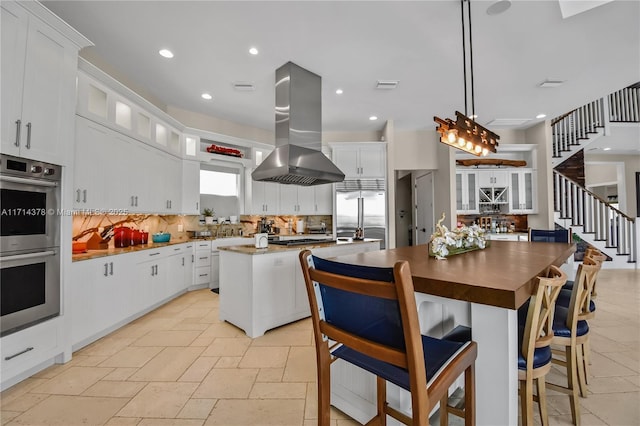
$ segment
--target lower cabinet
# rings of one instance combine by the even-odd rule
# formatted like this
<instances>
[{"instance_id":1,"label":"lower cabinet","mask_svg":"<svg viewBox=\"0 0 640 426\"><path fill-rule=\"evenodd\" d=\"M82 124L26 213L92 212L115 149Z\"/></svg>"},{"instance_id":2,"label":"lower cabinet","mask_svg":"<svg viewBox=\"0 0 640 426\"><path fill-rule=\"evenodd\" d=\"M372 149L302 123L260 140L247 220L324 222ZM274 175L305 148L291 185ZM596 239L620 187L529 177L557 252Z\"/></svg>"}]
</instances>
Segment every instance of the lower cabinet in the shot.
<instances>
[{"instance_id":1,"label":"lower cabinet","mask_svg":"<svg viewBox=\"0 0 640 426\"><path fill-rule=\"evenodd\" d=\"M192 274L192 243L188 243L88 260L73 262L71 267L70 294L67 306L70 330L72 350L76 350L100 338L182 292L190 285Z\"/></svg>"},{"instance_id":2,"label":"lower cabinet","mask_svg":"<svg viewBox=\"0 0 640 426\"><path fill-rule=\"evenodd\" d=\"M127 294L130 290L129 278L134 269L127 255L116 255L90 260L74 262L72 266L71 297L68 308L71 318L71 339L74 350L88 343L87 339L91 339L98 332L109 332L111 327L132 314L135 308L132 298Z\"/></svg>"}]
</instances>

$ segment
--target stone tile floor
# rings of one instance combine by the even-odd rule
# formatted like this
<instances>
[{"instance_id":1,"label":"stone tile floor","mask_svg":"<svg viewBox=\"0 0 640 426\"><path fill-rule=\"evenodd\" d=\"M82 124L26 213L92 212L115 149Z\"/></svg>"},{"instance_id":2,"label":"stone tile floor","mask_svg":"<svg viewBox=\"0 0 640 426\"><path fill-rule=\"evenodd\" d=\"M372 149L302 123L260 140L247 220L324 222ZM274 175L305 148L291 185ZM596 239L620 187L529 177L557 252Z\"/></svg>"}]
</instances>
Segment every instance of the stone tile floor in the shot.
<instances>
[{"instance_id":1,"label":"stone tile floor","mask_svg":"<svg viewBox=\"0 0 640 426\"><path fill-rule=\"evenodd\" d=\"M1 425L137 425L141 426L264 425L316 425L315 358L310 320L306 319L270 331L260 338L251 339L235 326L218 321L218 295L206 290L199 290L184 295L73 354L73 359L65 365L54 365L1 393ZM602 270L599 279L598 314L590 323L592 335L592 366L588 398L580 398L583 425L631 426L640 424L640 272L632 270ZM569 425L571 421L567 396L549 391L550 425ZM344 426L358 424L333 408L332 426ZM560 381L565 379L555 367L548 378ZM452 418L452 423L458 424L460 419Z\"/></svg>"}]
</instances>

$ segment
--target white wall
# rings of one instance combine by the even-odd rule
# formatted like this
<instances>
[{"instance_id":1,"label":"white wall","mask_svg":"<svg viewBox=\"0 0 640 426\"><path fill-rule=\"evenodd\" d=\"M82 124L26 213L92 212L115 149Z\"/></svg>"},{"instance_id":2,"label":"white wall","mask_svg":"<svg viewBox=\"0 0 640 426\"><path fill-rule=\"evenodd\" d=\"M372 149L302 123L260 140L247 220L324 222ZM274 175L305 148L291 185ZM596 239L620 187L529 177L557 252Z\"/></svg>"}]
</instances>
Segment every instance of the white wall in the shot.
<instances>
[{"instance_id":1,"label":"white wall","mask_svg":"<svg viewBox=\"0 0 640 426\"><path fill-rule=\"evenodd\" d=\"M618 187L619 191L625 191L626 206L620 209L622 211L630 217L637 217L638 212L636 210L637 203L636 194L635 173L640 171L640 155L601 155L585 154L585 163L594 162L603 162L624 163L624 185Z\"/></svg>"},{"instance_id":2,"label":"white wall","mask_svg":"<svg viewBox=\"0 0 640 426\"><path fill-rule=\"evenodd\" d=\"M397 131L394 136L394 145L395 153L393 166L395 170L432 170L437 169L437 152L436 148L439 141L438 133L434 130L412 132L404 131Z\"/></svg>"},{"instance_id":3,"label":"white wall","mask_svg":"<svg viewBox=\"0 0 640 426\"><path fill-rule=\"evenodd\" d=\"M535 158L537 173L537 190L535 196L538 202L537 206L538 214L528 214L528 226L532 228L545 229L554 229L553 204L553 168L551 163L552 141L551 127L548 122L543 122L526 129L524 133L527 144L537 144L537 158Z\"/></svg>"}]
</instances>

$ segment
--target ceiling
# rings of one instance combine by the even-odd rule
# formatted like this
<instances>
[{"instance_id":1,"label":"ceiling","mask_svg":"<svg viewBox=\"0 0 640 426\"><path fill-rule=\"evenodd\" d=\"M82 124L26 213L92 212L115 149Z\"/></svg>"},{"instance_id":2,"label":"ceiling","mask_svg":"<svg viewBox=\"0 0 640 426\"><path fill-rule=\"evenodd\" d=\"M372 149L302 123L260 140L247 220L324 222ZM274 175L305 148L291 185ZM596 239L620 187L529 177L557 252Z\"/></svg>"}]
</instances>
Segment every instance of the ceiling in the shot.
<instances>
[{"instance_id":1,"label":"ceiling","mask_svg":"<svg viewBox=\"0 0 640 426\"><path fill-rule=\"evenodd\" d=\"M393 120L396 131L436 129L433 116L453 118L456 110L464 111L464 99L459 0L428 1L53 1L42 3L95 43L80 54L162 107L167 105L273 131L275 69L290 60L322 77L323 131L379 131L387 120ZM526 128L540 121L535 115L543 113L552 118L640 80L640 1L612 1L563 19L558 1L514 1L506 12L491 16L486 11L495 1L475 0L471 4L476 121L484 125L496 119L524 119L525 123L509 128ZM396 90L376 90L377 80L398 80ZM565 81L559 88L541 88L537 86L547 79ZM252 82L254 91L235 91L233 82ZM162 47L172 50L176 57L167 60L157 53ZM206 102L199 95L208 91L214 98ZM249 47L257 47L259 55L248 54ZM487 125L492 131L505 127ZM345 92L341 95L334 93L339 87ZM378 121L368 120L374 114Z\"/></svg>"}]
</instances>

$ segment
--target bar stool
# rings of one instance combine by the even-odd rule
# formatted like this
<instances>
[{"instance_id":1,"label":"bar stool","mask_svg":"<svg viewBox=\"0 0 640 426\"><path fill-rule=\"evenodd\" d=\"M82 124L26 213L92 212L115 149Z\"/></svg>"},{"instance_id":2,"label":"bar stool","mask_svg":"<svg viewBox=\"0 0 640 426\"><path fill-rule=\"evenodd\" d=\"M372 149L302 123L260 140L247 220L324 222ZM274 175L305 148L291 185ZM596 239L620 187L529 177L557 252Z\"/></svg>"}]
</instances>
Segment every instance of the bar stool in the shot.
<instances>
[{"instance_id":1,"label":"bar stool","mask_svg":"<svg viewBox=\"0 0 640 426\"><path fill-rule=\"evenodd\" d=\"M545 377L551 368L552 357L551 342L554 336L552 325L554 317L556 300L567 278L566 274L556 266L552 266L546 277L538 277L534 292L529 300L526 317L523 322L518 324L519 330L518 376L520 383L519 393L521 398L522 424L525 426L533 424L533 401L538 402L542 425L548 425L548 413L546 405ZM537 389L537 396L533 394L533 385L535 381Z\"/></svg>"},{"instance_id":2,"label":"bar stool","mask_svg":"<svg viewBox=\"0 0 640 426\"><path fill-rule=\"evenodd\" d=\"M553 325L554 336L552 342L553 363L565 367L567 378L567 387L547 382L547 388L569 395L573 423L577 425L580 423L580 417L578 397L579 389L584 391L586 396L586 383L584 377L584 364L583 348L589 337L589 329L587 321L580 319L581 309L592 288L598 269L598 265L579 264L568 308L556 303L555 314ZM563 346L564 350L553 348L553 346ZM584 388L580 383L585 383Z\"/></svg>"},{"instance_id":3,"label":"bar stool","mask_svg":"<svg viewBox=\"0 0 640 426\"><path fill-rule=\"evenodd\" d=\"M465 385L465 425L475 425L475 360L477 356L477 346L475 342L457 343L421 335L412 279L408 262L398 262L391 268L368 267L335 262L313 256L310 250L303 250L299 256L307 289L315 337L318 389L318 425L325 426L330 425L330 363L339 358L375 374L377 378L377 415L368 423L385 425L387 414L404 424L429 425L428 415L438 403L446 405L448 390L463 373ZM390 406L386 400L386 384L387 380L411 393L411 417Z\"/></svg>"}]
</instances>

